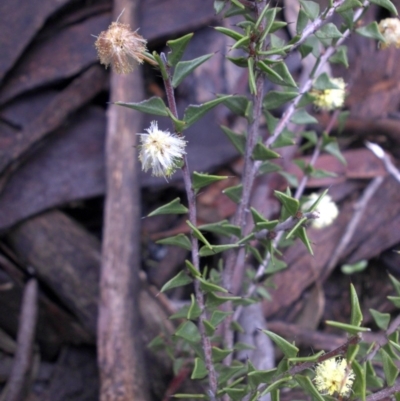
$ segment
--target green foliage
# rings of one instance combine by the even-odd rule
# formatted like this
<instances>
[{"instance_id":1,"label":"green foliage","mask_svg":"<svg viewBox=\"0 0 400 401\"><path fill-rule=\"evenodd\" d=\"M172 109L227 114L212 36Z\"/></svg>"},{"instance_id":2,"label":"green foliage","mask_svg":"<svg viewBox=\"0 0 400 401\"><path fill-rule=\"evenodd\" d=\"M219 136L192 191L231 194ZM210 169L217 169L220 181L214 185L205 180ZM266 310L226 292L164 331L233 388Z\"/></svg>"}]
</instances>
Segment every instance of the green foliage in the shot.
<instances>
[{"instance_id":1,"label":"green foliage","mask_svg":"<svg viewBox=\"0 0 400 401\"><path fill-rule=\"evenodd\" d=\"M168 117L168 110L164 102L161 98L157 97L153 97L148 99L141 102L135 103L117 102L114 104L121 106L126 107L145 113L155 115Z\"/></svg>"},{"instance_id":2,"label":"green foliage","mask_svg":"<svg viewBox=\"0 0 400 401\"><path fill-rule=\"evenodd\" d=\"M186 214L188 211L188 209L180 203L180 198L177 198L165 205L158 208L149 214L148 217L165 214Z\"/></svg>"},{"instance_id":3,"label":"green foliage","mask_svg":"<svg viewBox=\"0 0 400 401\"><path fill-rule=\"evenodd\" d=\"M191 73L198 67L209 59L214 55L212 54L208 54L189 61L179 61L176 65L173 76L172 81L172 86L175 88Z\"/></svg>"},{"instance_id":4,"label":"green foliage","mask_svg":"<svg viewBox=\"0 0 400 401\"><path fill-rule=\"evenodd\" d=\"M171 51L168 55L168 62L170 66L176 66L181 59L187 46L189 42L192 38L194 33L190 33L178 39L167 41L167 45L171 50Z\"/></svg>"}]
</instances>

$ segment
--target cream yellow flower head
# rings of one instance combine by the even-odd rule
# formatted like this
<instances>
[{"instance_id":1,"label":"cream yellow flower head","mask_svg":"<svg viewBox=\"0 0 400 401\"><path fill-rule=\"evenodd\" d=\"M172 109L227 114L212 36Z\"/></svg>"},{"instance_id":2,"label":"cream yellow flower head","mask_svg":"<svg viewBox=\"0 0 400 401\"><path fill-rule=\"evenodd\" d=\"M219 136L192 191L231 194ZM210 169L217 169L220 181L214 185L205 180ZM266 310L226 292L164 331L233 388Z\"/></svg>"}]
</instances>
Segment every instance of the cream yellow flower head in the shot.
<instances>
[{"instance_id":1,"label":"cream yellow flower head","mask_svg":"<svg viewBox=\"0 0 400 401\"><path fill-rule=\"evenodd\" d=\"M351 390L355 377L353 370L347 364L347 360L339 358L332 358L318 364L315 369L315 377L313 380L318 391L324 394L332 395L336 393L341 396L345 396L349 394Z\"/></svg>"},{"instance_id":2,"label":"cream yellow flower head","mask_svg":"<svg viewBox=\"0 0 400 401\"><path fill-rule=\"evenodd\" d=\"M141 133L139 134L141 142L140 147L139 160L141 161L143 170L146 171L151 168L152 170L152 175L157 176L170 177L178 167L177 163L180 161L185 153L186 142L183 138L169 132L170 131L159 131L157 121L152 121L149 129L146 129L147 133Z\"/></svg>"},{"instance_id":3,"label":"cream yellow flower head","mask_svg":"<svg viewBox=\"0 0 400 401\"><path fill-rule=\"evenodd\" d=\"M313 228L320 229L328 226L332 224L337 217L339 213L337 205L333 201L330 195L326 194L321 200L318 205L316 210L319 214L319 218L313 219L311 224ZM312 193L309 198L302 206L302 210L306 211L315 203L319 196L317 193Z\"/></svg>"},{"instance_id":4,"label":"cream yellow flower head","mask_svg":"<svg viewBox=\"0 0 400 401\"><path fill-rule=\"evenodd\" d=\"M140 35L136 31L132 32L129 25L117 22L113 22L106 31L101 32L96 41L95 46L98 52L100 63L106 66L112 65L116 73L121 74L127 74L133 71L136 65L143 63L143 60L147 58L144 53L146 50L146 45L147 41Z\"/></svg>"},{"instance_id":5,"label":"cream yellow flower head","mask_svg":"<svg viewBox=\"0 0 400 401\"><path fill-rule=\"evenodd\" d=\"M383 37L384 37L385 41L384 43L380 42L380 46L383 50L393 45L397 48L400 48L400 20L397 18L386 18L388 19L381 20L379 24L378 23L378 28Z\"/></svg>"},{"instance_id":6,"label":"cream yellow flower head","mask_svg":"<svg viewBox=\"0 0 400 401\"><path fill-rule=\"evenodd\" d=\"M333 84L337 86L337 89L313 90L312 89L311 93L314 97L313 103L318 107L324 110L332 110L340 108L344 105L345 97L345 92L346 84L342 78L331 78L330 80Z\"/></svg>"}]
</instances>

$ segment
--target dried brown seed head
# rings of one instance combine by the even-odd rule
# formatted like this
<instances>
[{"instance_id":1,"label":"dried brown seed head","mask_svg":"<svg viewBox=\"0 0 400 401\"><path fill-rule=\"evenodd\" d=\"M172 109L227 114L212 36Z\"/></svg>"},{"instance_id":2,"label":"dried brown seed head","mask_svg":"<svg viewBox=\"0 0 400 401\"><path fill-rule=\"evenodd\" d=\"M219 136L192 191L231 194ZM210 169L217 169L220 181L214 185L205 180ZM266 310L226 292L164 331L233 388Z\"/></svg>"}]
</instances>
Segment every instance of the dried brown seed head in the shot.
<instances>
[{"instance_id":1,"label":"dried brown seed head","mask_svg":"<svg viewBox=\"0 0 400 401\"><path fill-rule=\"evenodd\" d=\"M134 32L131 30L129 25L117 22L113 22L106 31L101 32L96 41L95 46L98 52L100 63L106 66L112 65L116 73L121 74L127 74L133 71L137 64L141 64L146 57L144 53L146 50L146 45L147 41L140 35L136 31Z\"/></svg>"}]
</instances>

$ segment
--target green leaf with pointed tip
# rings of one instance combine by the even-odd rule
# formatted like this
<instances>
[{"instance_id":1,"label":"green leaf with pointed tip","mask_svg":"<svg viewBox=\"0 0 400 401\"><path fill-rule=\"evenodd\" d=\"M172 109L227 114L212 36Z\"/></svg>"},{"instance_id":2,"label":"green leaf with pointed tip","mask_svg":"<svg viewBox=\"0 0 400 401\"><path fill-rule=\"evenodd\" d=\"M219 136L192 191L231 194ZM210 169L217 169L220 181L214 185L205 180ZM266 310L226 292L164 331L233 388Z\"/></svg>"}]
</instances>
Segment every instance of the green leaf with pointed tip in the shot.
<instances>
[{"instance_id":1,"label":"green leaf with pointed tip","mask_svg":"<svg viewBox=\"0 0 400 401\"><path fill-rule=\"evenodd\" d=\"M303 125L310 124L314 124L318 123L318 122L315 117L311 116L305 109L301 108L294 113L290 120L292 123L297 124Z\"/></svg>"},{"instance_id":2,"label":"green leaf with pointed tip","mask_svg":"<svg viewBox=\"0 0 400 401\"><path fill-rule=\"evenodd\" d=\"M357 294L353 284L350 284L350 289L351 309L351 313L350 324L353 326L360 326L362 322L363 318Z\"/></svg>"},{"instance_id":3,"label":"green leaf with pointed tip","mask_svg":"<svg viewBox=\"0 0 400 401\"><path fill-rule=\"evenodd\" d=\"M373 22L367 25L356 29L355 31L362 36L378 40L385 42L385 39L380 32L376 21Z\"/></svg>"},{"instance_id":4,"label":"green leaf with pointed tip","mask_svg":"<svg viewBox=\"0 0 400 401\"><path fill-rule=\"evenodd\" d=\"M389 313L382 313L378 311L373 309L369 309L370 312L376 324L379 328L383 330L387 330L388 326L390 322L391 316Z\"/></svg>"},{"instance_id":5,"label":"green leaf with pointed tip","mask_svg":"<svg viewBox=\"0 0 400 401\"><path fill-rule=\"evenodd\" d=\"M180 199L179 197L168 203L158 208L149 214L148 217L165 214L186 214L188 211L188 209L180 203Z\"/></svg>"},{"instance_id":6,"label":"green leaf with pointed tip","mask_svg":"<svg viewBox=\"0 0 400 401\"><path fill-rule=\"evenodd\" d=\"M398 308L400 308L400 297L391 296L387 296L388 299Z\"/></svg>"},{"instance_id":7,"label":"green leaf with pointed tip","mask_svg":"<svg viewBox=\"0 0 400 401\"><path fill-rule=\"evenodd\" d=\"M246 143L246 139L244 135L238 134L228 128L228 127L221 125L221 128L225 134L237 150L241 155L244 155Z\"/></svg>"},{"instance_id":8,"label":"green leaf with pointed tip","mask_svg":"<svg viewBox=\"0 0 400 401\"><path fill-rule=\"evenodd\" d=\"M315 34L316 37L321 40L332 39L338 39L342 37L343 35L333 23L326 23L322 28L318 30Z\"/></svg>"},{"instance_id":9,"label":"green leaf with pointed tip","mask_svg":"<svg viewBox=\"0 0 400 401\"><path fill-rule=\"evenodd\" d=\"M336 89L340 89L340 87L336 84L331 79L327 74L328 73L323 73L318 76L318 77L313 84L313 87L318 90Z\"/></svg>"},{"instance_id":10,"label":"green leaf with pointed tip","mask_svg":"<svg viewBox=\"0 0 400 401\"><path fill-rule=\"evenodd\" d=\"M171 50L171 51L168 55L168 64L172 66L174 66L180 61L189 42L192 38L194 33L190 33L186 35L177 39L167 41L167 45Z\"/></svg>"},{"instance_id":11,"label":"green leaf with pointed tip","mask_svg":"<svg viewBox=\"0 0 400 401\"><path fill-rule=\"evenodd\" d=\"M225 5L225 1L223 0L214 0L214 9L216 14L219 14L221 12Z\"/></svg>"},{"instance_id":12,"label":"green leaf with pointed tip","mask_svg":"<svg viewBox=\"0 0 400 401\"><path fill-rule=\"evenodd\" d=\"M259 160L263 161L268 160L279 158L281 158L281 156L279 153L275 152L268 148L263 144L259 142L254 147L252 156L253 160Z\"/></svg>"},{"instance_id":13,"label":"green leaf with pointed tip","mask_svg":"<svg viewBox=\"0 0 400 401\"><path fill-rule=\"evenodd\" d=\"M164 102L161 98L157 97L152 97L148 99L141 102L135 103L117 102L114 104L126 107L145 113L155 115L164 116L168 116L168 110Z\"/></svg>"},{"instance_id":14,"label":"green leaf with pointed tip","mask_svg":"<svg viewBox=\"0 0 400 401\"><path fill-rule=\"evenodd\" d=\"M254 59L251 57L249 57L247 61L248 65L248 76L249 88L250 92L252 95L256 95L257 94L257 90L255 77L254 70Z\"/></svg>"},{"instance_id":15,"label":"green leaf with pointed tip","mask_svg":"<svg viewBox=\"0 0 400 401\"><path fill-rule=\"evenodd\" d=\"M241 231L240 227L231 224L226 220L225 220L218 222L199 226L198 228L203 231L211 232L220 235L227 236L229 237L233 235L237 237L239 237L241 233Z\"/></svg>"},{"instance_id":16,"label":"green leaf with pointed tip","mask_svg":"<svg viewBox=\"0 0 400 401\"><path fill-rule=\"evenodd\" d=\"M297 235L297 230L299 230L300 226L308 220L306 219L308 218L304 217L300 219L299 219L297 223L294 226L287 234L285 238L288 239L292 237L296 232Z\"/></svg>"},{"instance_id":17,"label":"green leaf with pointed tip","mask_svg":"<svg viewBox=\"0 0 400 401\"><path fill-rule=\"evenodd\" d=\"M287 358L291 358L297 356L299 350L297 347L290 343L286 340L278 335L270 331L266 330L262 330L262 332L266 334L277 346L283 353Z\"/></svg>"},{"instance_id":18,"label":"green leaf with pointed tip","mask_svg":"<svg viewBox=\"0 0 400 401\"><path fill-rule=\"evenodd\" d=\"M224 102L230 95L224 96L199 105L189 105L184 112L184 116L183 120L185 121L186 125L184 129L186 129L198 120L205 114L210 110L215 107L219 104Z\"/></svg>"},{"instance_id":19,"label":"green leaf with pointed tip","mask_svg":"<svg viewBox=\"0 0 400 401\"><path fill-rule=\"evenodd\" d=\"M201 274L190 261L186 260L185 261L186 267L187 267L191 274L195 277L201 277Z\"/></svg>"},{"instance_id":20,"label":"green leaf with pointed tip","mask_svg":"<svg viewBox=\"0 0 400 401\"><path fill-rule=\"evenodd\" d=\"M254 224L257 225L257 223L267 223L268 221L262 214L253 207L252 206L250 210L251 212Z\"/></svg>"},{"instance_id":21,"label":"green leaf with pointed tip","mask_svg":"<svg viewBox=\"0 0 400 401\"><path fill-rule=\"evenodd\" d=\"M212 358L214 363L216 363L220 362L233 352L233 350L220 349L220 348L213 346L212 349Z\"/></svg>"},{"instance_id":22,"label":"green leaf with pointed tip","mask_svg":"<svg viewBox=\"0 0 400 401\"><path fill-rule=\"evenodd\" d=\"M248 106L249 102L249 101L246 96L237 95L233 95L233 96L226 98L223 102L224 105L235 114L239 116L246 117L246 110ZM224 95L222 95L217 95L217 97L220 97Z\"/></svg>"},{"instance_id":23,"label":"green leaf with pointed tip","mask_svg":"<svg viewBox=\"0 0 400 401\"><path fill-rule=\"evenodd\" d=\"M197 327L194 323L190 321L186 321L180 325L174 335L182 338L189 342L194 343L199 343L201 340L201 336L199 331Z\"/></svg>"},{"instance_id":24,"label":"green leaf with pointed tip","mask_svg":"<svg viewBox=\"0 0 400 401\"><path fill-rule=\"evenodd\" d=\"M367 332L371 331L369 328L356 326L348 324L332 321L327 320L325 323L330 326L343 330L353 335L357 334L361 332Z\"/></svg>"},{"instance_id":25,"label":"green leaf with pointed tip","mask_svg":"<svg viewBox=\"0 0 400 401\"><path fill-rule=\"evenodd\" d=\"M356 378L354 384L352 388L352 392L354 392L355 397L356 397L362 400L360 401L365 401L366 399L366 365L364 362L361 366L356 360L352 360L352 368L356 376Z\"/></svg>"},{"instance_id":26,"label":"green leaf with pointed tip","mask_svg":"<svg viewBox=\"0 0 400 401\"><path fill-rule=\"evenodd\" d=\"M211 324L216 327L229 316L234 312L226 312L218 310L214 310L216 311L213 311L210 321Z\"/></svg>"},{"instance_id":27,"label":"green leaf with pointed tip","mask_svg":"<svg viewBox=\"0 0 400 401\"><path fill-rule=\"evenodd\" d=\"M267 110L271 110L277 108L295 98L298 96L298 92L289 92L275 91L271 91L267 93L267 94L264 98L263 103L263 107Z\"/></svg>"},{"instance_id":28,"label":"green leaf with pointed tip","mask_svg":"<svg viewBox=\"0 0 400 401\"><path fill-rule=\"evenodd\" d=\"M201 309L197 303L194 294L191 294L191 303L188 309L186 317L189 320L194 320L198 318L201 314Z\"/></svg>"},{"instance_id":29,"label":"green leaf with pointed tip","mask_svg":"<svg viewBox=\"0 0 400 401\"><path fill-rule=\"evenodd\" d=\"M295 216L299 209L300 204L298 200L282 192L278 191L274 191L274 194L281 202L291 216Z\"/></svg>"},{"instance_id":30,"label":"green leaf with pointed tip","mask_svg":"<svg viewBox=\"0 0 400 401\"><path fill-rule=\"evenodd\" d=\"M257 65L267 76L271 81L276 83L276 81L282 82L283 81L283 77L282 77L275 71L270 67L269 67L265 61L258 61Z\"/></svg>"},{"instance_id":31,"label":"green leaf with pointed tip","mask_svg":"<svg viewBox=\"0 0 400 401\"><path fill-rule=\"evenodd\" d=\"M390 0L370 0L370 2L378 5L382 7L387 9L390 12L395 15L398 15L397 9L396 8Z\"/></svg>"},{"instance_id":32,"label":"green leaf with pointed tip","mask_svg":"<svg viewBox=\"0 0 400 401\"><path fill-rule=\"evenodd\" d=\"M216 329L208 320L203 320L205 331L207 336L209 337L213 336Z\"/></svg>"},{"instance_id":33,"label":"green leaf with pointed tip","mask_svg":"<svg viewBox=\"0 0 400 401\"><path fill-rule=\"evenodd\" d=\"M195 191L214 182L224 180L228 178L228 176L219 176L200 173L195 172L194 171L193 176L192 186Z\"/></svg>"},{"instance_id":34,"label":"green leaf with pointed tip","mask_svg":"<svg viewBox=\"0 0 400 401\"><path fill-rule=\"evenodd\" d=\"M179 393L172 396L175 398L186 399L186 398L190 399L194 398L195 399L205 399L208 397L204 394L189 394Z\"/></svg>"},{"instance_id":35,"label":"green leaf with pointed tip","mask_svg":"<svg viewBox=\"0 0 400 401\"><path fill-rule=\"evenodd\" d=\"M339 13L345 12L346 11L351 10L357 7L357 8L362 6L362 2L361 2L358 0L346 0L342 5L336 8L336 11Z\"/></svg>"},{"instance_id":36,"label":"green leaf with pointed tip","mask_svg":"<svg viewBox=\"0 0 400 401\"><path fill-rule=\"evenodd\" d=\"M338 159L342 164L346 165L347 163L344 157L340 151L336 138L331 138L329 139L327 135L324 132L323 137L323 149Z\"/></svg>"},{"instance_id":37,"label":"green leaf with pointed tip","mask_svg":"<svg viewBox=\"0 0 400 401\"><path fill-rule=\"evenodd\" d=\"M347 69L349 66L347 55L347 46L339 46L337 50L334 55L329 58L329 60L331 63L335 63L344 65Z\"/></svg>"},{"instance_id":38,"label":"green leaf with pointed tip","mask_svg":"<svg viewBox=\"0 0 400 401\"><path fill-rule=\"evenodd\" d=\"M197 357L196 356L194 366L191 377L192 380L197 379L202 379L206 377L208 373L208 371L205 364L203 360Z\"/></svg>"},{"instance_id":39,"label":"green leaf with pointed tip","mask_svg":"<svg viewBox=\"0 0 400 401\"><path fill-rule=\"evenodd\" d=\"M166 245L173 245L181 247L187 250L191 250L191 244L189 239L186 235L182 234L178 234L178 235L171 237L166 238L156 241L157 244Z\"/></svg>"},{"instance_id":40,"label":"green leaf with pointed tip","mask_svg":"<svg viewBox=\"0 0 400 401\"><path fill-rule=\"evenodd\" d=\"M302 8L307 15L312 21L316 19L318 17L320 10L319 4L315 2L311 1L300 0L300 5L301 3Z\"/></svg>"},{"instance_id":41,"label":"green leaf with pointed tip","mask_svg":"<svg viewBox=\"0 0 400 401\"><path fill-rule=\"evenodd\" d=\"M233 202L238 203L240 202L242 194L243 188L241 184L239 185L230 187L222 191L225 195L229 197Z\"/></svg>"},{"instance_id":42,"label":"green leaf with pointed tip","mask_svg":"<svg viewBox=\"0 0 400 401\"><path fill-rule=\"evenodd\" d=\"M206 248L208 248L210 251L212 248L212 246L200 231L197 227L195 227L188 219L186 222L187 224L192 230L193 235L199 240L203 243L205 244Z\"/></svg>"},{"instance_id":43,"label":"green leaf with pointed tip","mask_svg":"<svg viewBox=\"0 0 400 401\"><path fill-rule=\"evenodd\" d=\"M308 251L311 255L314 255L309 239L307 235L306 229L303 227L301 227L296 233L297 237L303 242L306 247Z\"/></svg>"},{"instance_id":44,"label":"green leaf with pointed tip","mask_svg":"<svg viewBox=\"0 0 400 401\"><path fill-rule=\"evenodd\" d=\"M182 61L178 62L175 68L172 80L172 85L175 89L183 80L183 79L196 69L198 67L212 57L214 53L210 54L204 55L192 60L186 61Z\"/></svg>"},{"instance_id":45,"label":"green leaf with pointed tip","mask_svg":"<svg viewBox=\"0 0 400 401\"><path fill-rule=\"evenodd\" d=\"M392 359L383 348L379 350L382 360L383 364L383 368L387 384L389 387L393 386L399 373L399 371L397 367L394 363Z\"/></svg>"},{"instance_id":46,"label":"green leaf with pointed tip","mask_svg":"<svg viewBox=\"0 0 400 401\"><path fill-rule=\"evenodd\" d=\"M267 10L268 4L262 14L261 12L260 17L264 12L265 21L266 19L266 24L264 30L263 30L259 39L259 43L263 43L264 42L266 37L269 33L273 32L272 27L275 22L276 14L282 9L275 7Z\"/></svg>"},{"instance_id":47,"label":"green leaf with pointed tip","mask_svg":"<svg viewBox=\"0 0 400 401\"><path fill-rule=\"evenodd\" d=\"M238 244L227 244L225 245L212 245L211 248L204 246L200 248L199 253L200 257L212 256L213 255L223 252L227 250L238 248Z\"/></svg>"},{"instance_id":48,"label":"green leaf with pointed tip","mask_svg":"<svg viewBox=\"0 0 400 401\"><path fill-rule=\"evenodd\" d=\"M228 291L224 288L220 286L210 282L200 277L197 278L197 279L200 283L200 285L201 289L205 292L220 292L227 293Z\"/></svg>"},{"instance_id":49,"label":"green leaf with pointed tip","mask_svg":"<svg viewBox=\"0 0 400 401\"><path fill-rule=\"evenodd\" d=\"M257 370L249 372L248 375L249 382L253 387L257 387L261 384L266 383L270 383L273 378L276 374L276 368L268 370Z\"/></svg>"},{"instance_id":50,"label":"green leaf with pointed tip","mask_svg":"<svg viewBox=\"0 0 400 401\"><path fill-rule=\"evenodd\" d=\"M269 74L268 77L270 81L279 85L284 86L290 87L297 88L297 85L284 62L279 62L274 65L271 68L274 73L275 74ZM263 69L261 65L258 66L262 69ZM263 65L267 65L264 62ZM261 63L263 62L259 62L259 64Z\"/></svg>"},{"instance_id":51,"label":"green leaf with pointed tip","mask_svg":"<svg viewBox=\"0 0 400 401\"><path fill-rule=\"evenodd\" d=\"M301 34L304 30L308 23L309 19L308 15L306 13L303 9L300 9L298 13L296 25L296 32L297 34Z\"/></svg>"},{"instance_id":52,"label":"green leaf with pointed tip","mask_svg":"<svg viewBox=\"0 0 400 401\"><path fill-rule=\"evenodd\" d=\"M391 282L397 294L400 296L400 281L398 281L395 277L390 274L388 275Z\"/></svg>"},{"instance_id":53,"label":"green leaf with pointed tip","mask_svg":"<svg viewBox=\"0 0 400 401\"><path fill-rule=\"evenodd\" d=\"M284 387L285 383L293 378L290 376L287 377L285 377L274 382L270 385L261 393L260 398L264 395L269 393L277 389Z\"/></svg>"},{"instance_id":54,"label":"green leaf with pointed tip","mask_svg":"<svg viewBox=\"0 0 400 401\"><path fill-rule=\"evenodd\" d=\"M212 292L206 294L206 308L210 309L214 309L224 303L230 301L237 301L242 299L241 297L235 296L219 296Z\"/></svg>"},{"instance_id":55,"label":"green leaf with pointed tip","mask_svg":"<svg viewBox=\"0 0 400 401\"><path fill-rule=\"evenodd\" d=\"M190 277L188 275L184 270L182 270L174 277L164 284L160 291L160 292L164 292L170 289L184 286L193 282L193 279Z\"/></svg>"},{"instance_id":56,"label":"green leaf with pointed tip","mask_svg":"<svg viewBox=\"0 0 400 401\"><path fill-rule=\"evenodd\" d=\"M313 399L320 401L325 401L321 394L320 393L316 388L309 377L302 375L297 375L296 374L295 379L303 390L308 394L312 396Z\"/></svg>"},{"instance_id":57,"label":"green leaf with pointed tip","mask_svg":"<svg viewBox=\"0 0 400 401\"><path fill-rule=\"evenodd\" d=\"M227 36L232 38L237 41L243 38L245 36L236 31L228 28L222 27L214 27L215 30Z\"/></svg>"},{"instance_id":58,"label":"green leaf with pointed tip","mask_svg":"<svg viewBox=\"0 0 400 401\"><path fill-rule=\"evenodd\" d=\"M325 353L325 352L321 350L317 353L313 355L306 357L298 357L288 358L288 361L295 364L307 362L317 362L318 358Z\"/></svg>"}]
</instances>

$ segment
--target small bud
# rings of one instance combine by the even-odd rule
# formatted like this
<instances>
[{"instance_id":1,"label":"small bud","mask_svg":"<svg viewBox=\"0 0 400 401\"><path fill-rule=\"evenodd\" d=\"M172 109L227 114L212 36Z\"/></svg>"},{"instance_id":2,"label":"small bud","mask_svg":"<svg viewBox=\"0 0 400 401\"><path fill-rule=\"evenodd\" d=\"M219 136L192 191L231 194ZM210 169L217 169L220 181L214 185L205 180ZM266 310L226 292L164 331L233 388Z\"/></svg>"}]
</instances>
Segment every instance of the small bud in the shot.
<instances>
[{"instance_id":1,"label":"small bud","mask_svg":"<svg viewBox=\"0 0 400 401\"><path fill-rule=\"evenodd\" d=\"M151 168L153 176L162 176L166 178L171 176L179 166L178 165L185 153L186 142L183 138L169 132L170 131L159 131L157 122L153 121L150 126L150 128L145 130L149 133L148 134L142 133L139 134L141 142L140 147L139 160L141 161L143 170L146 171Z\"/></svg>"},{"instance_id":2,"label":"small bud","mask_svg":"<svg viewBox=\"0 0 400 401\"><path fill-rule=\"evenodd\" d=\"M337 206L333 201L331 197L327 194L322 198L317 207L317 211L319 214L319 218L313 219L311 225L313 228L320 229L328 226L332 224L337 217L339 213ZM309 198L302 206L302 210L308 210L315 203L319 196L318 194L314 193L309 196Z\"/></svg>"},{"instance_id":3,"label":"small bud","mask_svg":"<svg viewBox=\"0 0 400 401\"><path fill-rule=\"evenodd\" d=\"M315 373L316 375L314 379L315 384L318 391L324 394L332 395L336 393L340 396L347 396L351 390L355 376L354 372L347 364L345 359L337 358L332 358L318 364L315 369Z\"/></svg>"},{"instance_id":4,"label":"small bud","mask_svg":"<svg viewBox=\"0 0 400 401\"><path fill-rule=\"evenodd\" d=\"M95 46L98 52L100 63L106 66L112 65L116 73L121 74L127 74L133 71L136 65L143 63L144 59L148 59L145 55L147 41L140 35L136 31L132 32L129 25L117 22L113 22L106 31L101 32L96 41Z\"/></svg>"},{"instance_id":5,"label":"small bud","mask_svg":"<svg viewBox=\"0 0 400 401\"><path fill-rule=\"evenodd\" d=\"M342 78L331 78L330 81L339 88L337 89L313 90L312 89L311 93L315 98L313 102L316 106L324 110L332 110L340 108L344 105L345 97L345 92L346 84Z\"/></svg>"},{"instance_id":6,"label":"small bud","mask_svg":"<svg viewBox=\"0 0 400 401\"><path fill-rule=\"evenodd\" d=\"M386 18L388 19L381 20L379 24L378 23L378 28L383 37L384 37L385 41L384 43L380 42L380 48L385 49L393 45L397 48L400 48L400 20L397 18Z\"/></svg>"}]
</instances>

